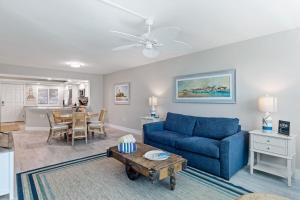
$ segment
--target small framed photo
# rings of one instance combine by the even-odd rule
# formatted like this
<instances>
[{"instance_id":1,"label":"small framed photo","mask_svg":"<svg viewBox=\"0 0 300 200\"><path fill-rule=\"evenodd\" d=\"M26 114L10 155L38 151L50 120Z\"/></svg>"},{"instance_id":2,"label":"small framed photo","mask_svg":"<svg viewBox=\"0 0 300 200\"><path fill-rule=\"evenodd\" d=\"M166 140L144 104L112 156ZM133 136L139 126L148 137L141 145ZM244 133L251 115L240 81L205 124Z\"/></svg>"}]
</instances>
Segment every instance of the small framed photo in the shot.
<instances>
[{"instance_id":1,"label":"small framed photo","mask_svg":"<svg viewBox=\"0 0 300 200\"><path fill-rule=\"evenodd\" d=\"M279 120L278 131L278 133L283 134L289 136L290 134L290 122L288 121Z\"/></svg>"},{"instance_id":2,"label":"small framed photo","mask_svg":"<svg viewBox=\"0 0 300 200\"><path fill-rule=\"evenodd\" d=\"M130 83L128 82L124 83L119 83L114 85L114 103L118 105L125 105L130 103Z\"/></svg>"}]
</instances>

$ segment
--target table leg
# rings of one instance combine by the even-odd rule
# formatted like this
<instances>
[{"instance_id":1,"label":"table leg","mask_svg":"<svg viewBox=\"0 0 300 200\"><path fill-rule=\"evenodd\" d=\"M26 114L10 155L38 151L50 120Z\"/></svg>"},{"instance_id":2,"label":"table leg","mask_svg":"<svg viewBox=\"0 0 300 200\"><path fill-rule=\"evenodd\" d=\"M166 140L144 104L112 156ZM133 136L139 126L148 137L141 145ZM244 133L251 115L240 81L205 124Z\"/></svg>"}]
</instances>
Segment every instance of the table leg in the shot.
<instances>
[{"instance_id":1,"label":"table leg","mask_svg":"<svg viewBox=\"0 0 300 200\"><path fill-rule=\"evenodd\" d=\"M289 188L292 184L291 182L292 174L292 160L291 159L287 159L287 172L288 184Z\"/></svg>"},{"instance_id":2,"label":"table leg","mask_svg":"<svg viewBox=\"0 0 300 200\"><path fill-rule=\"evenodd\" d=\"M175 172L174 174L170 176L170 188L171 190L175 190L176 183L176 179Z\"/></svg>"},{"instance_id":3,"label":"table leg","mask_svg":"<svg viewBox=\"0 0 300 200\"><path fill-rule=\"evenodd\" d=\"M292 160L292 177L295 177L296 161L296 156L294 156L294 158Z\"/></svg>"},{"instance_id":4,"label":"table leg","mask_svg":"<svg viewBox=\"0 0 300 200\"><path fill-rule=\"evenodd\" d=\"M173 190L175 189L176 183L175 170L174 166L170 166L168 170L168 173L170 177L170 189Z\"/></svg>"},{"instance_id":5,"label":"table leg","mask_svg":"<svg viewBox=\"0 0 300 200\"><path fill-rule=\"evenodd\" d=\"M135 179L139 178L140 174L132 168L132 166L127 164L125 167L126 171L126 173L129 179L132 180L137 180Z\"/></svg>"},{"instance_id":6,"label":"table leg","mask_svg":"<svg viewBox=\"0 0 300 200\"><path fill-rule=\"evenodd\" d=\"M253 174L254 160L254 151L251 150L250 153L250 174Z\"/></svg>"}]
</instances>

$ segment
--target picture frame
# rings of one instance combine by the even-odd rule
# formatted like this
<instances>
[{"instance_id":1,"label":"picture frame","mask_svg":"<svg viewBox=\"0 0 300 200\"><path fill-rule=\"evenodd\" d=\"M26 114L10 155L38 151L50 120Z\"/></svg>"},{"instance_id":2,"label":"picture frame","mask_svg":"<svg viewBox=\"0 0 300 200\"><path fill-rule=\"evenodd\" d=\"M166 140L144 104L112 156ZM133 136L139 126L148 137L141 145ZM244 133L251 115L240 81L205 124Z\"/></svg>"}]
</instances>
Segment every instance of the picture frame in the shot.
<instances>
[{"instance_id":1,"label":"picture frame","mask_svg":"<svg viewBox=\"0 0 300 200\"><path fill-rule=\"evenodd\" d=\"M130 83L128 82L124 82L122 83L118 83L114 85L114 103L117 105L129 105L130 103Z\"/></svg>"},{"instance_id":2,"label":"picture frame","mask_svg":"<svg viewBox=\"0 0 300 200\"><path fill-rule=\"evenodd\" d=\"M58 88L49 88L48 103L52 105L54 104L55 105L59 104L59 92Z\"/></svg>"},{"instance_id":3,"label":"picture frame","mask_svg":"<svg viewBox=\"0 0 300 200\"><path fill-rule=\"evenodd\" d=\"M33 85L25 85L24 90L24 105L27 106L36 106L37 104L37 86Z\"/></svg>"},{"instance_id":4,"label":"picture frame","mask_svg":"<svg viewBox=\"0 0 300 200\"><path fill-rule=\"evenodd\" d=\"M278 133L281 134L289 136L290 134L290 122L288 121L279 120L278 127Z\"/></svg>"},{"instance_id":5,"label":"picture frame","mask_svg":"<svg viewBox=\"0 0 300 200\"><path fill-rule=\"evenodd\" d=\"M179 103L194 103L231 104L236 104L236 69L229 69L231 70L226 70L204 73L199 73L195 74L178 76L174 78L174 102Z\"/></svg>"},{"instance_id":6,"label":"picture frame","mask_svg":"<svg viewBox=\"0 0 300 200\"><path fill-rule=\"evenodd\" d=\"M49 89L47 88L38 88L38 104L47 105L48 105L49 95Z\"/></svg>"}]
</instances>

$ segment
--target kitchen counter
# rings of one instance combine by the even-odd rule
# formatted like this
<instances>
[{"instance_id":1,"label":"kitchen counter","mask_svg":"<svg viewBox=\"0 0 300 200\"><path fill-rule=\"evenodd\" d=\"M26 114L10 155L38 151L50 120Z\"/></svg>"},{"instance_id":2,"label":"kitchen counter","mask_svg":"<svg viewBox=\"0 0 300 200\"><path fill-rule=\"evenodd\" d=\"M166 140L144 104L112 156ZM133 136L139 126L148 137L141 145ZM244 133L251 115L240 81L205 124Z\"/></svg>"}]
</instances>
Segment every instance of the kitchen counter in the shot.
<instances>
[{"instance_id":1,"label":"kitchen counter","mask_svg":"<svg viewBox=\"0 0 300 200\"><path fill-rule=\"evenodd\" d=\"M49 128L49 122L47 118L47 113L50 113L55 110L59 110L63 113L61 114L67 114L72 112L72 107L42 107L26 106L25 108L24 106L25 116L25 129L28 130L48 130Z\"/></svg>"}]
</instances>

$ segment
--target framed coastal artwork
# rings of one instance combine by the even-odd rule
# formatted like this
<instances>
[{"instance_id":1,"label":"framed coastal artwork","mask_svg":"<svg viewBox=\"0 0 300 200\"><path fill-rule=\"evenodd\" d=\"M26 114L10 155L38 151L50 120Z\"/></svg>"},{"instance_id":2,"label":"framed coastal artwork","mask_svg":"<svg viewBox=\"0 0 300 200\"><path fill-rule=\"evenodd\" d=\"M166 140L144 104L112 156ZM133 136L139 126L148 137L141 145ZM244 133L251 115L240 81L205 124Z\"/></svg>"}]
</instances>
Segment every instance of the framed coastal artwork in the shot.
<instances>
[{"instance_id":1,"label":"framed coastal artwork","mask_svg":"<svg viewBox=\"0 0 300 200\"><path fill-rule=\"evenodd\" d=\"M114 103L118 105L125 105L130 103L130 83L128 82L124 83L119 83L114 85Z\"/></svg>"},{"instance_id":2,"label":"framed coastal artwork","mask_svg":"<svg viewBox=\"0 0 300 200\"><path fill-rule=\"evenodd\" d=\"M184 103L232 103L230 104L236 103L236 73L235 69L231 69L233 70L228 70L212 72L208 73L202 73L190 75L179 76L175 77L175 93L174 98L175 102Z\"/></svg>"},{"instance_id":3,"label":"framed coastal artwork","mask_svg":"<svg viewBox=\"0 0 300 200\"><path fill-rule=\"evenodd\" d=\"M33 85L25 85L25 88L24 93L25 91L24 100L24 105L27 106L33 106L37 105L37 87Z\"/></svg>"},{"instance_id":4,"label":"framed coastal artwork","mask_svg":"<svg viewBox=\"0 0 300 200\"><path fill-rule=\"evenodd\" d=\"M38 104L48 104L48 96L49 98L48 90L49 92L48 88L38 88Z\"/></svg>"},{"instance_id":5,"label":"framed coastal artwork","mask_svg":"<svg viewBox=\"0 0 300 200\"><path fill-rule=\"evenodd\" d=\"M50 88L49 91L49 104L55 104L55 105L59 104L59 97L58 88Z\"/></svg>"}]
</instances>

